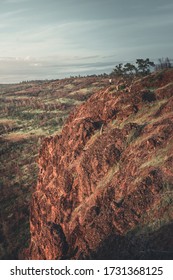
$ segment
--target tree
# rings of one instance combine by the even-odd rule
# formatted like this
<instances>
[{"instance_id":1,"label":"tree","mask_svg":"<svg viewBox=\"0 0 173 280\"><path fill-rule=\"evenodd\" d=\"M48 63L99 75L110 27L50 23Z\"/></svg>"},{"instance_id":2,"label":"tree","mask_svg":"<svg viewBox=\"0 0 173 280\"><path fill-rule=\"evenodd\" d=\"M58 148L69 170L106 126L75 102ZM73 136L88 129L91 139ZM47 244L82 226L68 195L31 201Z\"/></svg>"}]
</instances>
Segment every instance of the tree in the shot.
<instances>
[{"instance_id":1,"label":"tree","mask_svg":"<svg viewBox=\"0 0 173 280\"><path fill-rule=\"evenodd\" d=\"M170 59L168 57L165 59L166 67L167 68L171 68L172 67L171 64Z\"/></svg>"},{"instance_id":2,"label":"tree","mask_svg":"<svg viewBox=\"0 0 173 280\"><path fill-rule=\"evenodd\" d=\"M137 59L136 62L137 67L134 65L130 63L126 63L124 66L124 68L122 63L118 64L113 70L111 74L112 75L114 75L118 77L123 76L130 76L128 77L139 74L142 75L146 75L150 73L150 68L155 66L154 62L150 61L148 57L147 59Z\"/></svg>"},{"instance_id":3,"label":"tree","mask_svg":"<svg viewBox=\"0 0 173 280\"><path fill-rule=\"evenodd\" d=\"M115 70L114 68L111 74L113 75L120 76L122 76L124 74L124 70L122 66L124 65L121 63L119 64L115 67Z\"/></svg>"},{"instance_id":4,"label":"tree","mask_svg":"<svg viewBox=\"0 0 173 280\"><path fill-rule=\"evenodd\" d=\"M128 75L132 76L137 73L137 68L135 67L136 66L130 63L126 63L124 66L124 72L127 76Z\"/></svg>"},{"instance_id":5,"label":"tree","mask_svg":"<svg viewBox=\"0 0 173 280\"><path fill-rule=\"evenodd\" d=\"M150 61L148 57L147 59L137 59L136 62L138 69L138 73L144 75L149 74L150 72L150 68L155 66L154 62Z\"/></svg>"},{"instance_id":6,"label":"tree","mask_svg":"<svg viewBox=\"0 0 173 280\"><path fill-rule=\"evenodd\" d=\"M155 70L157 70L171 68L172 66L169 58L168 57L166 58L159 58L158 60L159 64L155 65Z\"/></svg>"}]
</instances>

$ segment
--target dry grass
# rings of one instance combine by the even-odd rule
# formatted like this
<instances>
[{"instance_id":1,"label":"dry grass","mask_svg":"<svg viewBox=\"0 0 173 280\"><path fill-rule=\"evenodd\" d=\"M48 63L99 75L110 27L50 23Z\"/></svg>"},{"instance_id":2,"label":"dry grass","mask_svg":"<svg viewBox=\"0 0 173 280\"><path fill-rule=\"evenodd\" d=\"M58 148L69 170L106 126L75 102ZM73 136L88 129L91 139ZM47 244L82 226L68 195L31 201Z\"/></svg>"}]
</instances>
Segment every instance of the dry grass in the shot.
<instances>
[{"instance_id":1,"label":"dry grass","mask_svg":"<svg viewBox=\"0 0 173 280\"><path fill-rule=\"evenodd\" d=\"M2 119L4 118L0 119L0 125L13 125L14 124L15 126L16 122L17 121L10 119L6 119L8 118L4 119L6 118Z\"/></svg>"}]
</instances>

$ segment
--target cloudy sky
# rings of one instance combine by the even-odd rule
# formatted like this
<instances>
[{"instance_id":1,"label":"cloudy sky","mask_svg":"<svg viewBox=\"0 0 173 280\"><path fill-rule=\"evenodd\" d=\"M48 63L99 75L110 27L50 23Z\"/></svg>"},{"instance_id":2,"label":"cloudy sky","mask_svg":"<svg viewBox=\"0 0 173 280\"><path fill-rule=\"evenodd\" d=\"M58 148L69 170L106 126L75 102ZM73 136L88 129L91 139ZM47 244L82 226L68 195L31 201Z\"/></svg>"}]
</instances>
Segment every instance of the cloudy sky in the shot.
<instances>
[{"instance_id":1,"label":"cloudy sky","mask_svg":"<svg viewBox=\"0 0 173 280\"><path fill-rule=\"evenodd\" d=\"M172 31L173 31L173 0L60 0L0 0L0 83L14 82L33 79L46 79L67 77L73 75L110 72L118 62L134 61L138 58L144 58L149 57L151 60L167 56L172 59L173 41Z\"/></svg>"}]
</instances>

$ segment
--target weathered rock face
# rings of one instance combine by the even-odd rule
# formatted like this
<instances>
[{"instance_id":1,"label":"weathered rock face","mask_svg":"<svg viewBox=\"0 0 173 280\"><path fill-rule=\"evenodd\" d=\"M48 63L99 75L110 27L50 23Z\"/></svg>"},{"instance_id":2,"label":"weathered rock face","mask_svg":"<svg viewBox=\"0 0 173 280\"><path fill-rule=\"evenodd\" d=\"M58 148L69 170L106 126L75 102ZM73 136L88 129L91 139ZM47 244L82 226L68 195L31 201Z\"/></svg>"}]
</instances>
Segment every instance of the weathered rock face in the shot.
<instances>
[{"instance_id":1,"label":"weathered rock face","mask_svg":"<svg viewBox=\"0 0 173 280\"><path fill-rule=\"evenodd\" d=\"M30 246L25 253L25 258L30 259L118 259L173 258L173 252L173 168L173 70L168 70L161 73L156 73L134 83L130 93L116 91L113 86L94 95L84 104L71 114L61 134L45 139L40 151L39 162L40 170L38 182L32 201L30 222L31 238Z\"/></svg>"}]
</instances>

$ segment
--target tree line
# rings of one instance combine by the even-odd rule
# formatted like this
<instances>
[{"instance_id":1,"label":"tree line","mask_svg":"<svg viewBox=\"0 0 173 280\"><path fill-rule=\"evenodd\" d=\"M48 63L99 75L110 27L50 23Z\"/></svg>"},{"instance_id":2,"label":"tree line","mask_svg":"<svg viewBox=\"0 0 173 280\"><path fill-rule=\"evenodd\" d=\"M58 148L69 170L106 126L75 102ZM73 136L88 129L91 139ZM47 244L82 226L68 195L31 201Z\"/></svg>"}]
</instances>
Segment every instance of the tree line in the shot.
<instances>
[{"instance_id":1,"label":"tree line","mask_svg":"<svg viewBox=\"0 0 173 280\"><path fill-rule=\"evenodd\" d=\"M158 60L158 64L156 64L148 58L144 59L136 59L136 60L135 64L129 63L127 63L123 65L123 63L119 63L118 66L117 64L111 73L112 76L131 76L135 75L142 76L148 75L153 67L155 71L162 69L171 68L172 66L172 65L169 58L168 57L166 58L162 58Z\"/></svg>"}]
</instances>

